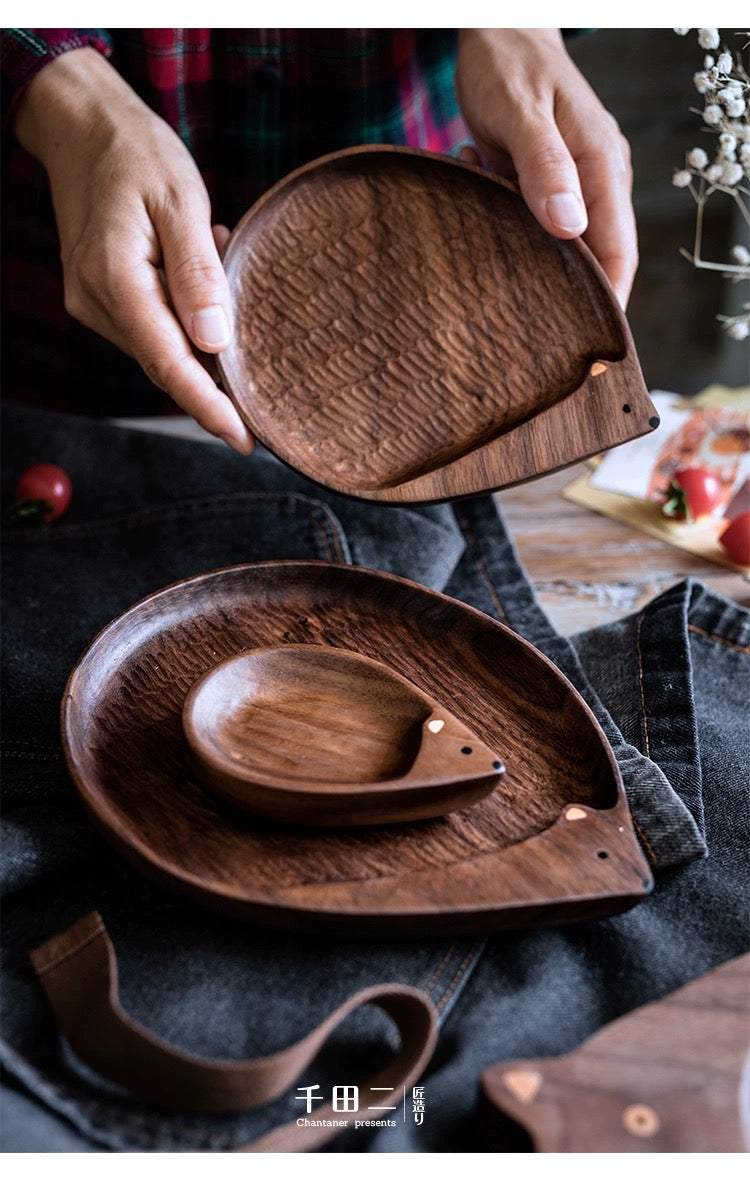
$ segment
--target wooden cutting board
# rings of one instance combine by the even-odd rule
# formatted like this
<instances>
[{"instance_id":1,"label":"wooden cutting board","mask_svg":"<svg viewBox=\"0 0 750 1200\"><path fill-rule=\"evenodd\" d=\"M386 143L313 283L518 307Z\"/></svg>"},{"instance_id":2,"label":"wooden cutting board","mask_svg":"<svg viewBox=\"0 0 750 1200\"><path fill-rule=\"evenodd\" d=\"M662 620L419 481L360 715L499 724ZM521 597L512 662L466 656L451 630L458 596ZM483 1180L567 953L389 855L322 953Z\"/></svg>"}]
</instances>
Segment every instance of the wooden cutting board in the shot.
<instances>
[{"instance_id":1,"label":"wooden cutting board","mask_svg":"<svg viewBox=\"0 0 750 1200\"><path fill-rule=\"evenodd\" d=\"M267 192L237 225L223 261L235 303L236 337L218 359L222 381L247 425L279 458L323 485L367 500L405 503L430 501L497 489L549 472L651 431L660 422L645 387L627 322L606 278L583 242L555 240L536 222L515 188L480 168L431 152L376 146L338 152L300 168Z\"/></svg>"},{"instance_id":2,"label":"wooden cutting board","mask_svg":"<svg viewBox=\"0 0 750 1200\"><path fill-rule=\"evenodd\" d=\"M484 1091L497 1108L515 1119L529 1131L538 1152L746 1152L750 1127L748 1080L750 1041L750 954L730 961L661 1000L638 1009L606 1026L572 1053L560 1058L510 1061L492 1065L482 1076Z\"/></svg>"},{"instance_id":3,"label":"wooden cutting board","mask_svg":"<svg viewBox=\"0 0 750 1200\"><path fill-rule=\"evenodd\" d=\"M69 769L93 818L123 853L148 874L206 903L250 920L303 929L450 933L588 918L628 908L648 894L653 881L633 831L619 773L609 745L587 706L562 674L528 642L472 608L426 588L380 572L333 564L288 562L231 567L183 581L145 598L102 631L73 670L62 703L62 733ZM182 726L182 703L194 683L212 666L243 651L302 643L360 652L399 673L459 718L507 767L487 799L437 819L345 830L303 828L262 820L213 795L194 775Z\"/></svg>"}]
</instances>

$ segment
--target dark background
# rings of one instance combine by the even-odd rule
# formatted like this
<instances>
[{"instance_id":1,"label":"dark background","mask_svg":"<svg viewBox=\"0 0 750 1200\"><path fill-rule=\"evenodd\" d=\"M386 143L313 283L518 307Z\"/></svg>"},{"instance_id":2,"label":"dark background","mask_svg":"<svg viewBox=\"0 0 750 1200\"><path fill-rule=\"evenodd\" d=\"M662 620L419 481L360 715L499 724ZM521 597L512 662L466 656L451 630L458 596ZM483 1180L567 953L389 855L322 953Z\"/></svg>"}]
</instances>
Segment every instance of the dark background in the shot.
<instances>
[{"instance_id":1,"label":"dark background","mask_svg":"<svg viewBox=\"0 0 750 1200\"><path fill-rule=\"evenodd\" d=\"M717 135L703 132L702 120L689 110L703 106L692 82L695 71L702 69L704 52L698 45L696 29L682 37L667 29L599 29L579 35L568 42L569 52L630 141L634 168L634 203L639 230L640 266L628 311L628 315L647 385L690 394L715 381L736 387L750 382L750 341L738 342L724 334L715 314L735 314L750 297L750 284L731 284L719 272L697 269L680 254L681 247L692 251L695 225L695 204L688 190L676 189L671 182L673 170L684 167L686 153L694 146L703 146L712 161L717 150ZM705 209L704 255L724 262L728 251L737 241L748 245L748 235L732 197L715 194ZM719 30L729 50L740 50L748 39L729 28Z\"/></svg>"}]
</instances>

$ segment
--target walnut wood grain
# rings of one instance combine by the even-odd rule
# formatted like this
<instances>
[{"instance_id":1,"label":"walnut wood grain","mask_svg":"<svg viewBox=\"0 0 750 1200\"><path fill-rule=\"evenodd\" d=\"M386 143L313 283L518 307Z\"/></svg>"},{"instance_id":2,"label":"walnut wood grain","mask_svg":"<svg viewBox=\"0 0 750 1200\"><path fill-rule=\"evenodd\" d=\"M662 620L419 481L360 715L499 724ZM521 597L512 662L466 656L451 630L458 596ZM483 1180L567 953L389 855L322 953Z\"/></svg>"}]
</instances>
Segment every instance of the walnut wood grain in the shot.
<instances>
[{"instance_id":1,"label":"walnut wood grain","mask_svg":"<svg viewBox=\"0 0 750 1200\"><path fill-rule=\"evenodd\" d=\"M182 722L196 772L208 787L259 816L302 825L349 826L406 822L444 815L484 798L496 788L504 766L495 751L485 745L451 712L396 672L363 655L341 649L302 644L255 650L232 656L197 680L183 703Z\"/></svg>"},{"instance_id":2,"label":"walnut wood grain","mask_svg":"<svg viewBox=\"0 0 750 1200\"><path fill-rule=\"evenodd\" d=\"M63 699L62 730L68 766L93 818L138 867L200 900L249 919L300 928L423 931L475 930L581 918L628 908L648 893L653 881L636 840L612 751L586 705L561 673L527 642L476 610L417 585L374 571L328 564L275 563L233 567L184 581L146 598L102 631L73 671ZM182 704L191 687L210 667L243 650L302 643L366 652L452 711L506 763L507 773L491 796L465 810L432 820L352 831L302 830L262 821L214 798L193 775L181 723Z\"/></svg>"},{"instance_id":3,"label":"walnut wood grain","mask_svg":"<svg viewBox=\"0 0 750 1200\"><path fill-rule=\"evenodd\" d=\"M224 263L236 306L236 340L218 359L221 376L241 415L260 440L302 473L338 491L379 502L423 502L492 490L548 472L649 431L658 420L644 384L627 324L607 281L583 243L555 240L537 224L516 190L488 172L441 155L395 147L363 147L330 155L298 170L267 192L239 223L227 247Z\"/></svg>"},{"instance_id":4,"label":"walnut wood grain","mask_svg":"<svg viewBox=\"0 0 750 1200\"><path fill-rule=\"evenodd\" d=\"M750 955L744 955L717 968L664 999L645 1006L611 1023L570 1054L560 1058L510 1061L496 1064L484 1071L482 1081L486 1095L500 1109L528 1128L537 1150L547 1152L739 1152L748 1149L742 1124L740 1083L749 1048Z\"/></svg>"}]
</instances>

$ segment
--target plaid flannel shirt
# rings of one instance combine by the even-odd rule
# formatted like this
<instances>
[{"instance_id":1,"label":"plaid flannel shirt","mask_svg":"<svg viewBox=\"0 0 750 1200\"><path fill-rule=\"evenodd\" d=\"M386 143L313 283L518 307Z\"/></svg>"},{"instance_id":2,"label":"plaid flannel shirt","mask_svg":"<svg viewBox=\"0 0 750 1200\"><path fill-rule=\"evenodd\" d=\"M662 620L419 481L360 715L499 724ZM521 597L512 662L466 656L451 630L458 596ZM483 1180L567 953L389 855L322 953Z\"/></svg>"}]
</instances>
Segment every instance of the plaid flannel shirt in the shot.
<instances>
[{"instance_id":1,"label":"plaid flannel shirt","mask_svg":"<svg viewBox=\"0 0 750 1200\"><path fill-rule=\"evenodd\" d=\"M7 399L72 411L114 414L168 410L168 405L135 364L65 314L58 243L45 172L6 134L14 106L35 74L58 55L88 45L103 53L146 103L175 129L197 162L212 201L212 220L232 227L260 194L293 168L320 155L349 146L368 143L404 144L454 154L468 139L454 92L455 30L328 29L324 30L135 29L12 29L2 33L3 114L6 131L3 154L3 316L4 350L3 395Z\"/></svg>"}]
</instances>

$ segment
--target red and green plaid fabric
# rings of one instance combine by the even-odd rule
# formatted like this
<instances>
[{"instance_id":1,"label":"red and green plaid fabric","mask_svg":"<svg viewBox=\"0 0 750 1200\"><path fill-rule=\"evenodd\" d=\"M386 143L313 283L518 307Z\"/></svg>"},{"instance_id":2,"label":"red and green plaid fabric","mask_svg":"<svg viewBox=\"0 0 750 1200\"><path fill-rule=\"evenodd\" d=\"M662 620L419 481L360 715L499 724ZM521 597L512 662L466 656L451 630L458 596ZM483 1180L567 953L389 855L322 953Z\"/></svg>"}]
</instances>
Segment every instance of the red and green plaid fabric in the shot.
<instances>
[{"instance_id":1,"label":"red and green plaid fabric","mask_svg":"<svg viewBox=\"0 0 750 1200\"><path fill-rule=\"evenodd\" d=\"M164 400L133 363L64 314L57 238L45 173L7 134L8 118L27 83L54 57L76 47L92 46L105 55L148 105L177 131L199 166L212 200L212 220L232 226L261 193L299 164L343 147L369 143L403 144L455 154L467 138L454 91L455 30L358 29L295 30L167 29L133 30L13 29L2 32L3 115L6 128L3 153L3 396L8 399L74 411L107 413L152 412L164 408Z\"/></svg>"}]
</instances>

